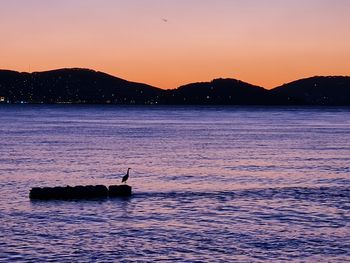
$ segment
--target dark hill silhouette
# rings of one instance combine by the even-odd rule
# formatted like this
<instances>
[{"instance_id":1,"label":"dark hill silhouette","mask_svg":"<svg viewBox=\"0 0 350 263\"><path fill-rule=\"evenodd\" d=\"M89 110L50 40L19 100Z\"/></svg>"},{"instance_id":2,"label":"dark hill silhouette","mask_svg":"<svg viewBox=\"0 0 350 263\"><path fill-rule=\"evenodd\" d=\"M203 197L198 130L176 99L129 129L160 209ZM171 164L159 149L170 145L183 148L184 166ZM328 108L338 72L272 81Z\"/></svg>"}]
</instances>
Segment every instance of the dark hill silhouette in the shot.
<instances>
[{"instance_id":1,"label":"dark hill silhouette","mask_svg":"<svg viewBox=\"0 0 350 263\"><path fill-rule=\"evenodd\" d=\"M168 91L165 97L165 102L173 104L186 104L209 105L240 105L265 104L269 99L268 91L261 87L256 86L234 79L216 79L210 82L206 82L194 83L182 86L174 90Z\"/></svg>"},{"instance_id":2,"label":"dark hill silhouette","mask_svg":"<svg viewBox=\"0 0 350 263\"><path fill-rule=\"evenodd\" d=\"M350 105L350 77L346 76L318 76L299 80L286 84L285 84L270 91L274 95L292 102L291 104L308 105ZM285 100L283 104L286 104Z\"/></svg>"},{"instance_id":3,"label":"dark hill silhouette","mask_svg":"<svg viewBox=\"0 0 350 263\"><path fill-rule=\"evenodd\" d=\"M191 83L172 90L164 90L144 84L132 82L100 72L87 69L74 68L72 69L61 69L42 72L24 73L7 70L0 70L0 102L4 98L11 103L25 102L32 103L94 103L105 104L109 103L116 104L150 104L181 105L185 104L192 105L331 105L350 105L350 77L335 76L331 77L314 77L295 81L270 90L234 79L216 79L210 82Z\"/></svg>"},{"instance_id":4,"label":"dark hill silhouette","mask_svg":"<svg viewBox=\"0 0 350 263\"><path fill-rule=\"evenodd\" d=\"M63 102L86 103L107 103L130 104L136 104L153 103L153 99L157 97L161 91L160 89L141 83L130 82L104 73L91 70L74 68L75 69L61 69L42 72L26 73L22 73L11 71L0 71L0 96L4 96L13 102L24 101L38 103L56 103Z\"/></svg>"}]
</instances>

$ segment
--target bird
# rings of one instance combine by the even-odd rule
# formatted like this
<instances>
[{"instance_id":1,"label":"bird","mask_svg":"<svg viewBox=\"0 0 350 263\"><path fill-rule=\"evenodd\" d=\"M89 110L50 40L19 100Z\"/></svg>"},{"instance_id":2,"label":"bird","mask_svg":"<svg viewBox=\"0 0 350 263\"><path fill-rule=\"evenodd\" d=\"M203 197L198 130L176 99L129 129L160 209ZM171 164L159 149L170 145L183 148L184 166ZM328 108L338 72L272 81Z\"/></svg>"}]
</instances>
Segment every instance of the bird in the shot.
<instances>
[{"instance_id":1,"label":"bird","mask_svg":"<svg viewBox=\"0 0 350 263\"><path fill-rule=\"evenodd\" d=\"M128 181L129 175L129 170L132 168L128 168L127 173L123 176L122 181L122 183L126 183L127 179Z\"/></svg>"}]
</instances>

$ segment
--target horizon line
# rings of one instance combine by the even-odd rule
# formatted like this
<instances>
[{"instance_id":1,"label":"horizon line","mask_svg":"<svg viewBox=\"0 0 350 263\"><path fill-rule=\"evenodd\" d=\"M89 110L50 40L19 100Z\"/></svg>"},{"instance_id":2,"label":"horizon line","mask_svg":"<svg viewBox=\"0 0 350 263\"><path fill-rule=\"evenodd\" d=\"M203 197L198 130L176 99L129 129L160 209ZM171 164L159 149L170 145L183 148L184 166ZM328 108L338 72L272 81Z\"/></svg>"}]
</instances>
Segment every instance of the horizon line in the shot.
<instances>
[{"instance_id":1,"label":"horizon line","mask_svg":"<svg viewBox=\"0 0 350 263\"><path fill-rule=\"evenodd\" d=\"M38 71L23 71L8 69L0 68L0 71L10 71L14 72L30 74L37 73L41 73L53 71L64 70L84 70L102 73L117 78L130 82L141 84L143 84L156 88L164 90L172 90L188 85L198 83L206 83L211 82L215 80L222 79L227 79L236 80L242 82L265 89L266 90L271 90L282 86L288 84L301 80L303 80L318 77L350 77L350 75L316 75L310 76L310 75L297 78L293 80L286 82L283 83L277 86L271 87L273 88L268 88L262 85L252 83L238 78L232 77L217 77L210 79L212 80L197 81L185 83L173 88L165 88L157 86L144 82L130 80L123 77L120 77L108 72L94 69L85 67L60 67L62 68L57 68L49 69Z\"/></svg>"}]
</instances>

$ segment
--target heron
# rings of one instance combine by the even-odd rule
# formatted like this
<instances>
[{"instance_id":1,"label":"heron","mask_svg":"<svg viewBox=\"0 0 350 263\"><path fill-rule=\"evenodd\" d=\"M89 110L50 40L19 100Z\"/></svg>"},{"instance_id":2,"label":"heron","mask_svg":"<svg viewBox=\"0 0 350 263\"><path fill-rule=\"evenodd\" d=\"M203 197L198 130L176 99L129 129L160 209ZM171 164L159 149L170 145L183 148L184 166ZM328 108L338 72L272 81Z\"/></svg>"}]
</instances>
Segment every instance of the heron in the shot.
<instances>
[{"instance_id":1,"label":"heron","mask_svg":"<svg viewBox=\"0 0 350 263\"><path fill-rule=\"evenodd\" d=\"M127 173L123 176L122 181L122 183L126 183L127 179L128 181L129 175L129 170L132 168L128 168Z\"/></svg>"}]
</instances>

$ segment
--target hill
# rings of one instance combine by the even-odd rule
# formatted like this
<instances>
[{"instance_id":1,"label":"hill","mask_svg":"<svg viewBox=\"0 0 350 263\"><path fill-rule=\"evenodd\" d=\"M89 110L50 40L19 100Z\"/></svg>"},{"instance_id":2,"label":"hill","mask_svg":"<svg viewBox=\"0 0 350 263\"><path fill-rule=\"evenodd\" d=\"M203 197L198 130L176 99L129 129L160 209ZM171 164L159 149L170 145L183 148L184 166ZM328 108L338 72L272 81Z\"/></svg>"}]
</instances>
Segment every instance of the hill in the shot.
<instances>
[{"instance_id":1,"label":"hill","mask_svg":"<svg viewBox=\"0 0 350 263\"><path fill-rule=\"evenodd\" d=\"M285 84L270 91L274 96L280 96L280 98L286 99L294 104L301 105L346 105L350 106L350 77L344 76L318 76L290 82L292 83Z\"/></svg>"},{"instance_id":2,"label":"hill","mask_svg":"<svg viewBox=\"0 0 350 263\"><path fill-rule=\"evenodd\" d=\"M194 83L182 86L176 89L168 91L164 97L163 95L163 102L170 104L185 104L208 105L256 105L265 104L268 102L269 96L268 91L261 87L256 86L234 79L216 79L210 82L206 82Z\"/></svg>"},{"instance_id":3,"label":"hill","mask_svg":"<svg viewBox=\"0 0 350 263\"><path fill-rule=\"evenodd\" d=\"M25 73L3 70L0 71L0 96L4 97L11 102L19 102L21 101L33 103L106 103L129 104L151 104L153 99L157 97L162 90L145 84L127 81L104 73L87 69L75 69L61 69L43 72Z\"/></svg>"},{"instance_id":4,"label":"hill","mask_svg":"<svg viewBox=\"0 0 350 263\"><path fill-rule=\"evenodd\" d=\"M295 81L270 90L235 79L215 79L209 82L201 82L188 84L172 90L165 90L141 83L132 82L100 72L87 69L72 68L30 73L23 73L7 70L0 70L0 102L19 103L77 103L84 104L137 104L142 105L146 104L183 105L327 105L331 106L340 105L350 105L350 77L335 76L327 77L314 77Z\"/></svg>"}]
</instances>

